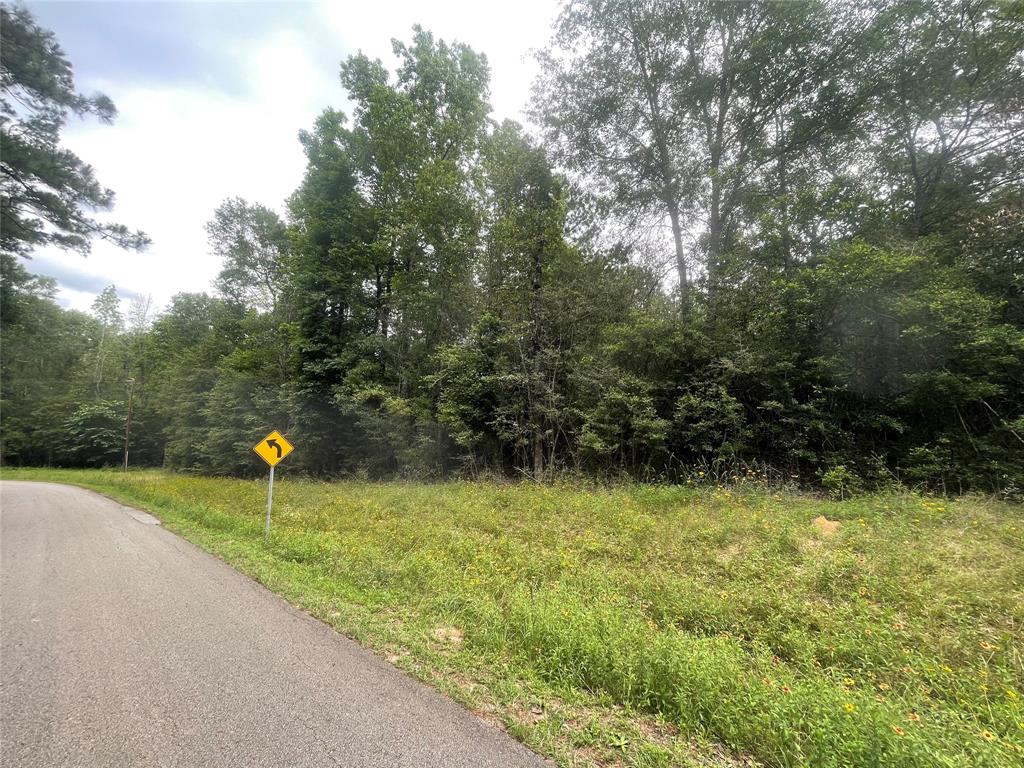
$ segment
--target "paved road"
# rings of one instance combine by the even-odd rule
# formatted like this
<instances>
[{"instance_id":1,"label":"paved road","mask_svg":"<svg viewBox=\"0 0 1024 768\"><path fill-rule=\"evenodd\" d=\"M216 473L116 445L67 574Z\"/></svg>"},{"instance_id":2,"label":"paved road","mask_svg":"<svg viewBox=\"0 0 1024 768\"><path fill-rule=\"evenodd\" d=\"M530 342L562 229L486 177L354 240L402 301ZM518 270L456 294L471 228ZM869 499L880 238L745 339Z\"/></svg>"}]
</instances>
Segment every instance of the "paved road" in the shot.
<instances>
[{"instance_id":1,"label":"paved road","mask_svg":"<svg viewBox=\"0 0 1024 768\"><path fill-rule=\"evenodd\" d=\"M146 515L84 490L58 485L4 481L0 488L0 764L11 767L186 766L375 766L487 766L540 768L546 764L532 753L433 690L418 683L211 556L163 529Z\"/></svg>"}]
</instances>

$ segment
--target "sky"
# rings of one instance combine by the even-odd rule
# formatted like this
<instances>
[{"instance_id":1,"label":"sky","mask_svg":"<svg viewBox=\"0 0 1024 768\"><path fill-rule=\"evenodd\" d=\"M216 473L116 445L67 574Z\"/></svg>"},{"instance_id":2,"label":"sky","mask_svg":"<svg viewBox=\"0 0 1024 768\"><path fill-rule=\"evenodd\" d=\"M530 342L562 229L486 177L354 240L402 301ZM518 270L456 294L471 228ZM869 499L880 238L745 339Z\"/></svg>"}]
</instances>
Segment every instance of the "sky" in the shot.
<instances>
[{"instance_id":1,"label":"sky","mask_svg":"<svg viewBox=\"0 0 1024 768\"><path fill-rule=\"evenodd\" d=\"M86 311L103 287L114 284L125 303L138 296L151 296L155 307L164 307L175 293L210 290L221 263L209 250L204 226L222 199L238 196L284 212L284 202L304 176L304 157L296 136L327 106L349 110L337 76L341 60L360 51L394 68L391 39L409 40L414 23L449 41L458 40L487 55L492 70L491 99L495 117L527 121L524 112L537 69L530 52L547 44L558 0L520 0L510 3L422 0L353 2L26 2L42 26L54 32L74 69L76 88L83 93L103 92L114 100L119 114L113 125L71 118L63 134L63 144L95 168L99 181L116 192L114 211L100 216L146 232L154 242L140 254L95 241L89 257L52 248L36 250L28 269L57 279L61 305Z\"/></svg>"}]
</instances>

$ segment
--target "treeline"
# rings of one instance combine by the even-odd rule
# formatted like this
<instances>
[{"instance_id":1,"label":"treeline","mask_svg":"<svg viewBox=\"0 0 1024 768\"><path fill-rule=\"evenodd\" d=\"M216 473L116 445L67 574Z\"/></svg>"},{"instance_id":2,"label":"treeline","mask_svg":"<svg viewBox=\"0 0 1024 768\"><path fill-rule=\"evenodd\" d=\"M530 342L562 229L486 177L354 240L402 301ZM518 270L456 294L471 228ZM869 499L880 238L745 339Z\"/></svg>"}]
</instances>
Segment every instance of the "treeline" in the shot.
<instances>
[{"instance_id":1,"label":"treeline","mask_svg":"<svg viewBox=\"0 0 1024 768\"><path fill-rule=\"evenodd\" d=\"M99 297L91 315L59 309L51 282L33 277L5 246L3 285L3 461L21 464L101 465L121 462L131 402L131 462L220 474L251 474L262 470L250 447L274 426L298 445L287 468L316 474L433 477L486 472L540 479L565 471L674 481L695 472L730 473L752 467L842 491L893 480L952 491L974 489L1021 493L1024 479L1024 4L996 2L663 2L659 0L577 0L563 8L532 106L541 137L490 116L486 57L417 28L408 44L395 42L396 72L360 54L340 67L352 115L328 108L300 139L308 159L305 179L287 202L287 217L241 199L225 201L208 225L211 248L224 262L214 294L180 294L154 320L142 301L123 319L113 288Z\"/></svg>"}]
</instances>

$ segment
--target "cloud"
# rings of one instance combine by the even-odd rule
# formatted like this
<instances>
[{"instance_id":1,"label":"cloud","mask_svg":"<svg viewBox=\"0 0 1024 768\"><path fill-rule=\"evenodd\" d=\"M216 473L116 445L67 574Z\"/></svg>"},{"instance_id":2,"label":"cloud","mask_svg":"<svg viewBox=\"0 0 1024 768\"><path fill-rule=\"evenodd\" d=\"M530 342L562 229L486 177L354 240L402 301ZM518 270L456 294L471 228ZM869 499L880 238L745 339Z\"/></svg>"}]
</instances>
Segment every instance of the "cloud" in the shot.
<instances>
[{"instance_id":1,"label":"cloud","mask_svg":"<svg viewBox=\"0 0 1024 768\"><path fill-rule=\"evenodd\" d=\"M248 71L264 85L259 98L228 98L216 91L184 86L125 87L113 82L102 84L121 112L114 127L86 121L69 125L63 143L94 166L102 182L116 191L115 209L108 217L148 232L153 245L143 253L125 252L105 242L96 242L88 259L53 249L41 252L49 265L58 267L63 275L88 276L94 284L129 285L140 292L153 294L157 305L164 305L177 292L207 290L221 265L209 252L204 226L224 198L238 195L283 211L283 200L301 182L305 161L296 134L311 124L331 86L321 72L312 66L294 35L285 32L243 53ZM84 294L71 299L72 305L83 309Z\"/></svg>"},{"instance_id":2,"label":"cloud","mask_svg":"<svg viewBox=\"0 0 1024 768\"><path fill-rule=\"evenodd\" d=\"M75 71L78 87L91 90L97 81L115 81L125 87L132 85L194 85L236 96L250 92L255 82L231 52L253 40L257 41L279 29L295 26L306 14L301 6L279 2L75 2L30 2L28 6L43 27L54 30ZM304 31L309 38L317 39L317 29L313 27Z\"/></svg>"},{"instance_id":3,"label":"cloud","mask_svg":"<svg viewBox=\"0 0 1024 768\"><path fill-rule=\"evenodd\" d=\"M27 266L31 272L56 279L64 291L80 294L84 296L93 297L113 282L105 276L88 270L73 262L68 263L54 259L49 254L35 254ZM140 295L139 291L125 285L117 285L118 293L124 298L130 299Z\"/></svg>"}]
</instances>

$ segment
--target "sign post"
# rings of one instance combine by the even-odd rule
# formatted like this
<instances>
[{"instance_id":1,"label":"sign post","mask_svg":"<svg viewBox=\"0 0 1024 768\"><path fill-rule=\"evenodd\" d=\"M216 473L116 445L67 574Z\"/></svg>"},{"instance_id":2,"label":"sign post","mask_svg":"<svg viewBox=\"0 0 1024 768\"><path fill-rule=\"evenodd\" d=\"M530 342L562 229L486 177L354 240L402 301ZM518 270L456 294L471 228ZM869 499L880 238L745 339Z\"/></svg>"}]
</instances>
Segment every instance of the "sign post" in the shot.
<instances>
[{"instance_id":1,"label":"sign post","mask_svg":"<svg viewBox=\"0 0 1024 768\"><path fill-rule=\"evenodd\" d=\"M265 536L269 536L271 521L272 502L274 473L274 466L271 466L269 473L268 496L267 503L267 507L265 525Z\"/></svg>"},{"instance_id":2,"label":"sign post","mask_svg":"<svg viewBox=\"0 0 1024 768\"><path fill-rule=\"evenodd\" d=\"M265 536L269 536L270 531L273 493L274 472L276 465L294 450L294 446L275 429L252 449L270 466L265 527Z\"/></svg>"}]
</instances>

